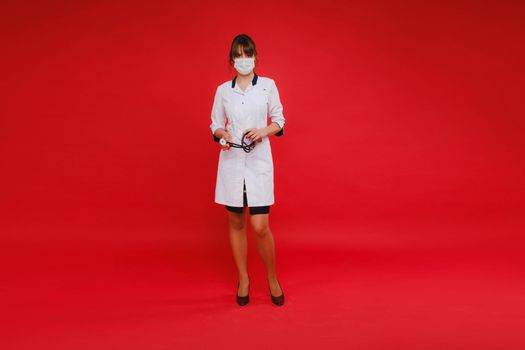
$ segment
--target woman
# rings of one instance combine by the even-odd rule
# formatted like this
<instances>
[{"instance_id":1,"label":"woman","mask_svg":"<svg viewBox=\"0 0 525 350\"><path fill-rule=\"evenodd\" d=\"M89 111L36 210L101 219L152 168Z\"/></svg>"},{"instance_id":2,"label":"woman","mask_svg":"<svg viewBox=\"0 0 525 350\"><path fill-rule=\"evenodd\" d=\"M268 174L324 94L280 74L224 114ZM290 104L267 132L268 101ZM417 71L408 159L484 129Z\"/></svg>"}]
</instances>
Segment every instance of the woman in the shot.
<instances>
[{"instance_id":1,"label":"woman","mask_svg":"<svg viewBox=\"0 0 525 350\"><path fill-rule=\"evenodd\" d=\"M269 135L282 136L285 120L278 90L273 79L257 75L254 69L257 58L256 44L247 34L240 34L234 38L230 49L229 63L234 66L238 74L234 78L223 83L217 87L212 108L210 127L215 141L220 142L221 150L219 157L215 194L215 202L225 206L229 221L229 235L234 258L238 272L237 303L242 306L249 302L249 279L247 268L246 206L249 208L250 220L256 239L257 248L266 268L269 290L272 302L281 307L284 303L284 294L278 281L275 269L275 252L273 236L269 226L269 215L270 205L274 204L273 164ZM268 125L267 120L269 116L272 122Z\"/></svg>"}]
</instances>

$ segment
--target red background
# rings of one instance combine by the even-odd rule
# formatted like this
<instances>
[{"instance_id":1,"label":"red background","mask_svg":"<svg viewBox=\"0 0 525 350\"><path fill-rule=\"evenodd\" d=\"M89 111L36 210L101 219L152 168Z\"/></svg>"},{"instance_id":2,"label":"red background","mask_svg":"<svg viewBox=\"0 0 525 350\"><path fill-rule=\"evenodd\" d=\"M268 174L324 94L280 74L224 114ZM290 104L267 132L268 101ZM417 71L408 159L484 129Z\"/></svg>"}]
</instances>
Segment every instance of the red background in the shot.
<instances>
[{"instance_id":1,"label":"red background","mask_svg":"<svg viewBox=\"0 0 525 350\"><path fill-rule=\"evenodd\" d=\"M258 2L166 1L14 2L4 2L0 14L2 57L0 119L0 246L3 349L49 349L278 348L443 349L521 349L525 341L519 330L523 327L525 306L523 273L524 151L523 62L523 6L521 2L471 1L270 1ZM241 310L234 302L236 275L228 239L225 208L212 202L219 151L208 126L215 87L235 75L228 65L228 49L233 37L241 32L251 35L259 48L258 74L276 79L287 120L285 137L272 137L276 201L270 216L277 252L277 268L288 303L279 310L270 304L262 266L250 233L251 304Z\"/></svg>"}]
</instances>

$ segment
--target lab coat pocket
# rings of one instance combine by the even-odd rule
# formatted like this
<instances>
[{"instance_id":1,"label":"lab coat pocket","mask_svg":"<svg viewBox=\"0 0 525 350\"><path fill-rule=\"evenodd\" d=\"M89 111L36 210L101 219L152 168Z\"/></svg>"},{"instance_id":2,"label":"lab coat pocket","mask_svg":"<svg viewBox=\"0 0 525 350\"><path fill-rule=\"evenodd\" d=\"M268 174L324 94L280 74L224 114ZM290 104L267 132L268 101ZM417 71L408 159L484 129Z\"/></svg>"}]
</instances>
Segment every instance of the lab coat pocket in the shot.
<instances>
[{"instance_id":1,"label":"lab coat pocket","mask_svg":"<svg viewBox=\"0 0 525 350\"><path fill-rule=\"evenodd\" d=\"M267 203L272 200L273 194L273 173L270 171L266 171L264 172L259 172L257 175L261 190L260 197L263 202Z\"/></svg>"},{"instance_id":2,"label":"lab coat pocket","mask_svg":"<svg viewBox=\"0 0 525 350\"><path fill-rule=\"evenodd\" d=\"M220 150L220 153L218 166L218 170L221 176L225 178L230 178L234 175L235 167L235 149L231 148L227 150Z\"/></svg>"},{"instance_id":3,"label":"lab coat pocket","mask_svg":"<svg viewBox=\"0 0 525 350\"><path fill-rule=\"evenodd\" d=\"M254 101L257 108L258 112L266 116L268 112L269 97L267 91L264 90L260 92L254 97L255 101Z\"/></svg>"}]
</instances>

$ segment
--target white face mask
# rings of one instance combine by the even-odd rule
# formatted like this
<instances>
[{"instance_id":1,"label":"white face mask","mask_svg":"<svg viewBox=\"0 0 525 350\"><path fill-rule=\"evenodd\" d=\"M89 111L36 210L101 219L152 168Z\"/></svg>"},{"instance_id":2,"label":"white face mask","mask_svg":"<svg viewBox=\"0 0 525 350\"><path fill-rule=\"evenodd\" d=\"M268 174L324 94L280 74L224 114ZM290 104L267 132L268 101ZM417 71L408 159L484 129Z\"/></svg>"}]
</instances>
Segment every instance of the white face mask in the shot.
<instances>
[{"instance_id":1,"label":"white face mask","mask_svg":"<svg viewBox=\"0 0 525 350\"><path fill-rule=\"evenodd\" d=\"M234 66L237 71L241 74L245 75L250 74L253 69L254 69L255 63L254 64L255 58L235 58L235 62Z\"/></svg>"}]
</instances>

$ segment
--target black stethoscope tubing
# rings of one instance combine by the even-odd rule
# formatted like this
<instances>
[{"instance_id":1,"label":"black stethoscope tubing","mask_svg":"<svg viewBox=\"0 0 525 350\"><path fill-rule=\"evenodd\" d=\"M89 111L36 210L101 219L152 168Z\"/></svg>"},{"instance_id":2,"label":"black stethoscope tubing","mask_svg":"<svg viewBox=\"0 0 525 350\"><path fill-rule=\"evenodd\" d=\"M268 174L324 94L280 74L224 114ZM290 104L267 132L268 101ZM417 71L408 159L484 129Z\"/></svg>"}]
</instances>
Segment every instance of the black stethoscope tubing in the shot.
<instances>
[{"instance_id":1,"label":"black stethoscope tubing","mask_svg":"<svg viewBox=\"0 0 525 350\"><path fill-rule=\"evenodd\" d=\"M237 148L241 148L247 153L251 152L254 148L257 142L253 141L249 144L248 145L245 141L245 137L249 132L249 131L244 133L241 141L241 145L238 144L233 142L224 141L225 144L229 144L232 147Z\"/></svg>"}]
</instances>

